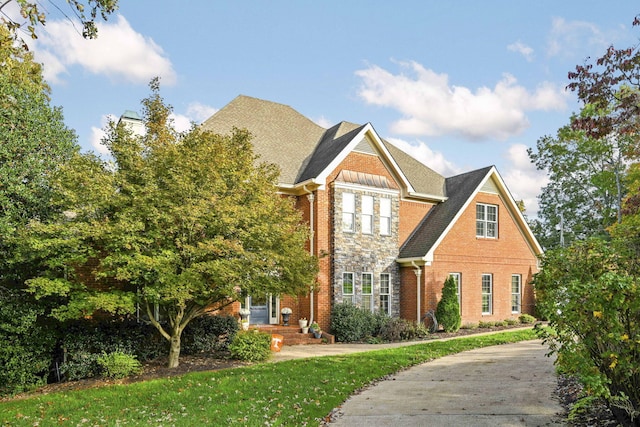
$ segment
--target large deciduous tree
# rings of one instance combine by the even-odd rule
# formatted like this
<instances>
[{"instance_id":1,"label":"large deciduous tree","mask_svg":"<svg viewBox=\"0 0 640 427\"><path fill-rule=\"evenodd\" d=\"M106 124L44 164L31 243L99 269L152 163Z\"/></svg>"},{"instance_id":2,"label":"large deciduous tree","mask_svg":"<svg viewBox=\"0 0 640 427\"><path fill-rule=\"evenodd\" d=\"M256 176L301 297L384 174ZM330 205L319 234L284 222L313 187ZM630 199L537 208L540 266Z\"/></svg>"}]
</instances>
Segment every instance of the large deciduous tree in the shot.
<instances>
[{"instance_id":1,"label":"large deciduous tree","mask_svg":"<svg viewBox=\"0 0 640 427\"><path fill-rule=\"evenodd\" d=\"M79 154L58 176L59 208L66 212L55 221L32 223L25 229L23 255L36 255L44 266L41 276L28 281L29 289L38 296L57 295L67 298L53 313L59 318L90 316L97 312L122 313L133 312L135 300L143 307L150 321L170 343L169 366L174 368L179 362L181 332L192 319L252 294L296 294L305 292L313 281L317 270L316 261L305 249L308 232L290 199L276 193L278 171L274 165L261 163L253 153L249 132L236 129L228 136L214 134L195 127L183 134L174 131L169 118L171 110L160 97L158 81L153 80L151 96L143 101L146 132L144 136L135 135L124 125L111 124L104 142L110 151L114 162L108 163L88 154ZM156 321L154 308L159 306L161 319Z\"/></svg>"},{"instance_id":2,"label":"large deciduous tree","mask_svg":"<svg viewBox=\"0 0 640 427\"><path fill-rule=\"evenodd\" d=\"M546 136L537 140L536 150L528 149L528 155L537 168L548 173L549 182L542 190L535 234L546 249L596 236L606 236L608 227L621 220L621 203L626 191L625 178L628 167L630 148L635 141L627 135L610 135L596 139L583 130L576 130L570 124L559 130L556 137ZM572 117L572 123L589 114L592 109L584 108L580 117L576 116Z\"/></svg>"},{"instance_id":3,"label":"large deciduous tree","mask_svg":"<svg viewBox=\"0 0 640 427\"><path fill-rule=\"evenodd\" d=\"M78 150L75 133L65 126L61 109L50 105L49 88L43 79L40 65L34 62L32 56L19 46L14 45L10 34L6 28L0 26L0 283L12 283L17 272L8 265L12 249L9 242L9 238L19 226L25 224L32 219L46 220L52 213L50 180L53 173Z\"/></svg>"}]
</instances>

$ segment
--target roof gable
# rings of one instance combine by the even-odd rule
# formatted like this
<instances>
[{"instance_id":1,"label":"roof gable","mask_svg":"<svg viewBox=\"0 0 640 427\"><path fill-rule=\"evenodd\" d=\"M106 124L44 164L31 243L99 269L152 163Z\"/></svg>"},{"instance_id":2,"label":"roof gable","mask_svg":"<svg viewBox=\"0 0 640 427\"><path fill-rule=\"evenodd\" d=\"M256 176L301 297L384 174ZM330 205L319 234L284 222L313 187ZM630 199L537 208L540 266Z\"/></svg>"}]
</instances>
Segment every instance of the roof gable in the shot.
<instances>
[{"instance_id":1,"label":"roof gable","mask_svg":"<svg viewBox=\"0 0 640 427\"><path fill-rule=\"evenodd\" d=\"M504 199L506 205L523 234L527 243L535 254L542 254L542 249L530 229L525 219L496 169L492 166L451 177L446 179L446 191L448 199L444 202L432 208L404 244L401 249L398 261L420 259L429 264L433 259L434 251L475 197L481 191L500 194Z\"/></svg>"}]
</instances>

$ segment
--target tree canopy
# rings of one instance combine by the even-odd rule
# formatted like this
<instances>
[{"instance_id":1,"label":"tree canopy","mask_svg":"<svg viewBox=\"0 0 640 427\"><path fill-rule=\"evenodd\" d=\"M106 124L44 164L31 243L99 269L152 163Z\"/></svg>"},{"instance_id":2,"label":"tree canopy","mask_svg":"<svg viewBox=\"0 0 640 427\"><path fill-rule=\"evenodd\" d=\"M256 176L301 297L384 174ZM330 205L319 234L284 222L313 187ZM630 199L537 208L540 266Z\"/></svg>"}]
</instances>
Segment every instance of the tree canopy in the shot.
<instances>
[{"instance_id":1,"label":"tree canopy","mask_svg":"<svg viewBox=\"0 0 640 427\"><path fill-rule=\"evenodd\" d=\"M26 30L33 39L37 38L36 29L38 25L45 25L47 18L47 9L43 6L41 2L24 0L0 0L0 12L2 12L2 22L13 35L26 24ZM105 19L118 8L118 0L66 0L71 18L56 1L50 1L50 5L61 13L68 19L76 18L80 21L83 27L82 32L83 37L88 38L96 38L98 32L95 21L100 16ZM22 23L4 13L3 9L14 1L19 7L21 17L27 21Z\"/></svg>"},{"instance_id":2,"label":"tree canopy","mask_svg":"<svg viewBox=\"0 0 640 427\"><path fill-rule=\"evenodd\" d=\"M28 281L29 288L37 297L56 296L66 298L53 313L60 319L87 316L100 311L117 314L134 312L135 302L141 304L149 319L171 344L169 366L178 366L181 332L192 319L251 294L297 294L307 291L317 272L316 261L304 248L309 234L291 200L276 193L278 171L274 165L259 162L253 152L249 132L236 129L228 136L214 134L195 127L183 134L174 131L169 119L170 109L160 97L158 81L151 83L152 95L143 101L145 136L134 135L126 125L111 123L104 141L114 161L108 163L90 154L78 154L57 174L58 208L66 213L49 222L34 221L23 231L24 256L35 255L42 264L42 274ZM160 307L161 321L155 320L154 307Z\"/></svg>"},{"instance_id":3,"label":"tree canopy","mask_svg":"<svg viewBox=\"0 0 640 427\"><path fill-rule=\"evenodd\" d=\"M0 142L0 217L0 277L5 283L13 277L6 262L10 251L8 239L18 227L33 219L46 220L52 213L50 180L55 171L70 158L78 150L75 133L65 126L61 108L50 106L49 88L43 79L40 65L34 62L32 55L19 46L14 45L9 31L0 25Z\"/></svg>"}]
</instances>

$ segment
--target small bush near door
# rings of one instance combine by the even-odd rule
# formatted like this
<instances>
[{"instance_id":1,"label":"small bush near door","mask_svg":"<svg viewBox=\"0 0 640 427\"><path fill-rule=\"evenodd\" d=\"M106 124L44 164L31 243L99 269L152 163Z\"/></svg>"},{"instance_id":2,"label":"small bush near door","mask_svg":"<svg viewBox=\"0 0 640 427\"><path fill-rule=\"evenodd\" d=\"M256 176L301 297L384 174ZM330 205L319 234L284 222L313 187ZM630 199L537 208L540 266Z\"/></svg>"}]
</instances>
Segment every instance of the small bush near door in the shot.
<instances>
[{"instance_id":1,"label":"small bush near door","mask_svg":"<svg viewBox=\"0 0 640 427\"><path fill-rule=\"evenodd\" d=\"M255 330L251 330L247 331L241 331L237 333L229 346L232 358L245 361L256 362L268 360L271 355L271 335L268 333Z\"/></svg>"}]
</instances>

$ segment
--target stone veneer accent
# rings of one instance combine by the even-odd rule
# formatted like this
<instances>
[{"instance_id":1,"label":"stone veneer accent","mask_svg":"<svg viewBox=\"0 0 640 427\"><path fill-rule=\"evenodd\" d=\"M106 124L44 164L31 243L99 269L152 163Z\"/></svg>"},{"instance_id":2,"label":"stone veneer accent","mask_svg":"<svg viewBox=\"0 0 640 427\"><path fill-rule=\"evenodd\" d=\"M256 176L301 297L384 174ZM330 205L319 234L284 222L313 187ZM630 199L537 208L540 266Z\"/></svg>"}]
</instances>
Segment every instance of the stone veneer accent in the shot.
<instances>
[{"instance_id":1,"label":"stone veneer accent","mask_svg":"<svg viewBox=\"0 0 640 427\"><path fill-rule=\"evenodd\" d=\"M390 315L396 317L400 315L400 274L399 267L396 261L399 251L399 241L398 237L399 223L399 195L397 191L350 185L338 182L334 182L332 190L333 246L332 278L334 303L343 303L342 280L343 272L351 272L354 276L354 289L356 305L361 306L362 298L362 273L368 272L373 274L373 291L374 309L379 311L380 303L380 274L386 273L390 274ZM355 195L356 214L355 219L355 232L343 231L342 222L342 199L344 193L351 193ZM373 196L374 202L373 234L361 234L361 202L363 194ZM380 200L383 197L391 199L392 216L391 221L391 236L380 235Z\"/></svg>"}]
</instances>

